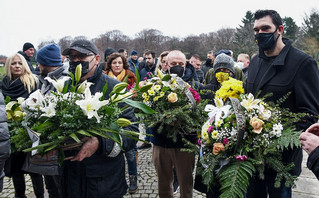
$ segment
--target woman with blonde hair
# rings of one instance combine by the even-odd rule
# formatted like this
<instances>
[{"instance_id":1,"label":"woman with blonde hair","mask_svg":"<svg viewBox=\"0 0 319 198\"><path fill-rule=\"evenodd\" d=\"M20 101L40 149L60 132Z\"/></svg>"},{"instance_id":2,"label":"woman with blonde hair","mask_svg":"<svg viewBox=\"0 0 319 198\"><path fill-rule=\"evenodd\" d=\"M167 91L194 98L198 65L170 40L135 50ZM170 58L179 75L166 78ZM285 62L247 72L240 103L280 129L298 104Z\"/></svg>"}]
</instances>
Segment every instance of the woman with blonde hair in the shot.
<instances>
[{"instance_id":1,"label":"woman with blonde hair","mask_svg":"<svg viewBox=\"0 0 319 198\"><path fill-rule=\"evenodd\" d=\"M5 76L0 84L0 88L5 98L7 96L11 97L11 101L16 100L20 97L26 98L34 91L38 88L39 81L35 75L31 71L24 57L18 53L8 57L5 65ZM5 170L7 176L12 177L13 183L15 190L15 197L19 197L25 198L25 191L26 187L24 175L26 172L30 175L32 181L34 192L37 198L44 198L44 188L42 175L34 173L30 173L23 171L22 168L27 155L21 151L17 151L12 153L6 163Z\"/></svg>"},{"instance_id":2,"label":"woman with blonde hair","mask_svg":"<svg viewBox=\"0 0 319 198\"><path fill-rule=\"evenodd\" d=\"M169 52L170 51L165 51L161 53L159 57L159 61L157 63L155 71L155 74L157 74L158 69L164 73L168 72L167 71L167 66L166 62L167 60L167 56Z\"/></svg>"},{"instance_id":3,"label":"woman with blonde hair","mask_svg":"<svg viewBox=\"0 0 319 198\"><path fill-rule=\"evenodd\" d=\"M27 98L30 94L32 92L36 89L38 88L39 81L38 81L37 77L33 74L32 73L24 57L18 53L17 53L7 58L5 66L5 73L6 75L3 80L0 84L0 89L1 89L4 96L4 97L8 96L12 99L10 100L15 100L19 97Z\"/></svg>"}]
</instances>

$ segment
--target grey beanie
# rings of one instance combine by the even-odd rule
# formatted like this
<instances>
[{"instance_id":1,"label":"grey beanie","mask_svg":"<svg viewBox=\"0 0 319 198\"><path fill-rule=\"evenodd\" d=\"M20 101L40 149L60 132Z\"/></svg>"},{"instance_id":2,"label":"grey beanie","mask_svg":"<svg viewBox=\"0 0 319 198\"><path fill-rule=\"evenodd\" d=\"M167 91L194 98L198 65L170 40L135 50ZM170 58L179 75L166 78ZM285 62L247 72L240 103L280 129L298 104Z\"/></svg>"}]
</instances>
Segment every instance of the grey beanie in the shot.
<instances>
[{"instance_id":1,"label":"grey beanie","mask_svg":"<svg viewBox=\"0 0 319 198\"><path fill-rule=\"evenodd\" d=\"M235 73L234 62L232 58L229 56L223 53L220 54L215 58L213 66L214 70L214 72L215 74L217 70L221 68L229 69L234 75Z\"/></svg>"}]
</instances>

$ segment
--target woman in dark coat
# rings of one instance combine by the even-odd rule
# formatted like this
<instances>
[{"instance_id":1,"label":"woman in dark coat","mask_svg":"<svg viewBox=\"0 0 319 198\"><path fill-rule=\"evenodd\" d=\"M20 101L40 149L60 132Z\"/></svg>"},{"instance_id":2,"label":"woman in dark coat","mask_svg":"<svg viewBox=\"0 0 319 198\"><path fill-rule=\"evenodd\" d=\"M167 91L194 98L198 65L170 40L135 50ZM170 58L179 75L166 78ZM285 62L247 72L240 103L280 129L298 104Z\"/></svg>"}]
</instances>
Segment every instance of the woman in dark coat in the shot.
<instances>
[{"instance_id":1,"label":"woman in dark coat","mask_svg":"<svg viewBox=\"0 0 319 198\"><path fill-rule=\"evenodd\" d=\"M20 97L27 98L33 91L37 89L38 85L38 80L36 76L32 73L24 57L18 53L16 53L7 59L5 66L5 71L6 75L3 80L0 84L0 88L5 98L7 96L11 97L11 101L16 100ZM15 197L25 197L25 183L24 174L25 172L21 169L27 155L21 151L18 151L11 154L10 158L11 162L11 168L10 175L12 178L15 190ZM40 198L44 197L44 191L43 180L42 175L33 173L29 173L31 177L34 190L36 197Z\"/></svg>"}]
</instances>

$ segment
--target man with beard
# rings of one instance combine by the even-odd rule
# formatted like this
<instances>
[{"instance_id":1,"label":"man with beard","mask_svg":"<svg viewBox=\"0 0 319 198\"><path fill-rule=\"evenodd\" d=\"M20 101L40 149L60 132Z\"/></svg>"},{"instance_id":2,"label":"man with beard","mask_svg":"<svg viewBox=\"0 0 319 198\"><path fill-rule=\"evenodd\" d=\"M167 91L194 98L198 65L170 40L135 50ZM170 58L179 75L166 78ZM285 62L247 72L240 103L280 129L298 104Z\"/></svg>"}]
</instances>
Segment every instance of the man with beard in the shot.
<instances>
[{"instance_id":1,"label":"man with beard","mask_svg":"<svg viewBox=\"0 0 319 198\"><path fill-rule=\"evenodd\" d=\"M156 66L157 60L155 57L155 53L153 51L149 50L145 52L145 56L144 57L146 65L145 65L143 69L141 69L139 75L140 73L140 78L141 80L145 80L145 79L150 77L149 75L150 73L154 74Z\"/></svg>"},{"instance_id":2,"label":"man with beard","mask_svg":"<svg viewBox=\"0 0 319 198\"><path fill-rule=\"evenodd\" d=\"M283 38L284 29L280 15L275 10L258 10L254 15L254 29L256 42L259 47L259 54L252 59L249 67L249 71L247 81L247 92L251 93L255 96L263 96L268 93L272 93L272 97L267 97L266 100L275 102L290 93L288 97L280 106L288 109L292 112L299 113L308 113L309 115L296 124L296 129L305 131L310 125L316 121L316 117L319 112L319 102L318 98L319 92L319 74L317 64L313 58L292 46L292 41ZM269 193L269 198L280 197L291 197L291 188L285 187L285 180L278 189L274 187L276 172L266 166L264 172L265 176L264 180L259 179L257 174L251 179L247 194L247 198L257 197L262 198L266 198ZM293 162L295 166L291 171L292 175L299 176L301 172L302 152L301 148L295 148L285 151L282 157L283 162L287 164Z\"/></svg>"},{"instance_id":3,"label":"man with beard","mask_svg":"<svg viewBox=\"0 0 319 198\"><path fill-rule=\"evenodd\" d=\"M80 151L69 161L64 161L63 176L63 184L64 197L68 198L79 197L83 198L88 197L102 198L109 197L123 197L126 193L127 189L127 185L125 177L125 160L120 146L112 140L98 136L94 137L87 137L82 139L83 143ZM96 45L85 39L73 41L68 49L63 50L63 54L69 57L69 69L73 74L78 64L82 65L81 77L80 82L87 81L94 84L90 86L91 93L94 94L98 92L102 92L106 82L108 85L105 96L105 100L109 99L109 95L115 85L120 82L108 76L102 72L102 68L99 64L101 58L99 54ZM122 147L124 151L128 151L134 148L136 141L126 136L121 136L122 140ZM135 122L135 118L133 108L129 108L120 116ZM130 125L126 130L131 130L138 131L136 125ZM127 105L120 102L119 107L121 108Z\"/></svg>"}]
</instances>

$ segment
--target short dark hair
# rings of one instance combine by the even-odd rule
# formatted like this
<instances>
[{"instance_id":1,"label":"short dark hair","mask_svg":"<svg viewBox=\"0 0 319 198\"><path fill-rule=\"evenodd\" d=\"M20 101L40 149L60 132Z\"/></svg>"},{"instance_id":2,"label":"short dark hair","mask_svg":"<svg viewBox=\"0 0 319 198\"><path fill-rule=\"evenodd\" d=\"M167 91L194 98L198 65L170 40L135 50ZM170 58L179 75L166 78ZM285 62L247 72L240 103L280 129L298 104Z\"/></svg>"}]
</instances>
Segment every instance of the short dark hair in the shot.
<instances>
[{"instance_id":1,"label":"short dark hair","mask_svg":"<svg viewBox=\"0 0 319 198\"><path fill-rule=\"evenodd\" d=\"M278 28L279 26L283 24L282 21L282 19L278 12L274 10L257 10L254 15L254 21L262 18L266 16L270 16L272 19L273 24Z\"/></svg>"},{"instance_id":2,"label":"short dark hair","mask_svg":"<svg viewBox=\"0 0 319 198\"><path fill-rule=\"evenodd\" d=\"M201 58L198 54L194 54L191 56L198 60L201 60Z\"/></svg>"},{"instance_id":3,"label":"short dark hair","mask_svg":"<svg viewBox=\"0 0 319 198\"><path fill-rule=\"evenodd\" d=\"M129 70L129 65L127 59L123 54L119 53L114 53L110 55L107 58L106 71L110 71L111 69L111 65L113 60L119 57L121 57L123 62L123 69L127 70L128 68Z\"/></svg>"},{"instance_id":4,"label":"short dark hair","mask_svg":"<svg viewBox=\"0 0 319 198\"><path fill-rule=\"evenodd\" d=\"M155 59L155 52L154 52L150 50L146 51L145 50L144 54L147 55L151 54L153 59L154 57Z\"/></svg>"},{"instance_id":5,"label":"short dark hair","mask_svg":"<svg viewBox=\"0 0 319 198\"><path fill-rule=\"evenodd\" d=\"M120 53L124 53L124 51L127 51L125 49L121 48L117 51Z\"/></svg>"}]
</instances>

